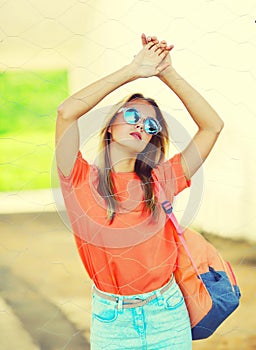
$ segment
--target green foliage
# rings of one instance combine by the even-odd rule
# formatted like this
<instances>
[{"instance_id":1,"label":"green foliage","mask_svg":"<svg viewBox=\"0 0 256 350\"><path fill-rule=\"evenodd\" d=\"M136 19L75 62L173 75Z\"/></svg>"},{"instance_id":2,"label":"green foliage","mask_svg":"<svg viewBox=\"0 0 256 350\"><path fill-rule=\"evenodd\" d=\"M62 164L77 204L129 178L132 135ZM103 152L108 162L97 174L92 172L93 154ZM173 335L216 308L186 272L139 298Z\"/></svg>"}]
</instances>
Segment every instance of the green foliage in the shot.
<instances>
[{"instance_id":1,"label":"green foliage","mask_svg":"<svg viewBox=\"0 0 256 350\"><path fill-rule=\"evenodd\" d=\"M57 107L67 96L68 86L67 75L67 71L57 71L43 72L10 72L0 73L0 141L0 191L15 191L31 189L50 188L50 177L52 160L54 155L54 133Z\"/></svg>"},{"instance_id":2,"label":"green foliage","mask_svg":"<svg viewBox=\"0 0 256 350\"><path fill-rule=\"evenodd\" d=\"M1 135L12 132L43 130L48 131L54 126L57 107L67 94L67 71L56 71L39 72L8 72L0 73L0 101L1 111L0 120L1 124L0 131Z\"/></svg>"}]
</instances>

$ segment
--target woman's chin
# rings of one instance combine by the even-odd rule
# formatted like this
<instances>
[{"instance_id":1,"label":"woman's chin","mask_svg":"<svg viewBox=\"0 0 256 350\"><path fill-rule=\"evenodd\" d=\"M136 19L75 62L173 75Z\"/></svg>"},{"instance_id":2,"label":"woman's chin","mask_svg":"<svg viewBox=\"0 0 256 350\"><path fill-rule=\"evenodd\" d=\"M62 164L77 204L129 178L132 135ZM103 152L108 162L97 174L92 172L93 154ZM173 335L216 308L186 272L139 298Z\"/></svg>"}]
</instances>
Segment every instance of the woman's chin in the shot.
<instances>
[{"instance_id":1,"label":"woman's chin","mask_svg":"<svg viewBox=\"0 0 256 350\"><path fill-rule=\"evenodd\" d=\"M126 138L124 139L113 142L115 143L111 145L115 147L119 147L123 148L123 151L127 151L128 154L132 153L137 154L143 151L147 145L147 143L143 140L141 140L133 138Z\"/></svg>"}]
</instances>

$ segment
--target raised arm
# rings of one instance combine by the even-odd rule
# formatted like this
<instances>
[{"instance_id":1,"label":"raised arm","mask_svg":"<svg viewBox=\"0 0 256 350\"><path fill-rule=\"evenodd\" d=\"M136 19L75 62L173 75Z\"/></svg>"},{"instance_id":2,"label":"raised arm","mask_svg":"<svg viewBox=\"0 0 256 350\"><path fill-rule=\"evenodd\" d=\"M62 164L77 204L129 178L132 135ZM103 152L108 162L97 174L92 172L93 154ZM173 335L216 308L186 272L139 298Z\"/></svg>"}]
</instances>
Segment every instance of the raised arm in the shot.
<instances>
[{"instance_id":1,"label":"raised arm","mask_svg":"<svg viewBox=\"0 0 256 350\"><path fill-rule=\"evenodd\" d=\"M187 179L190 179L199 168L208 156L214 145L224 125L224 123L215 111L203 97L172 68L159 78L180 98L180 99L199 128L192 140L182 153L182 165Z\"/></svg>"},{"instance_id":2,"label":"raised arm","mask_svg":"<svg viewBox=\"0 0 256 350\"><path fill-rule=\"evenodd\" d=\"M56 124L56 158L57 164L64 176L68 176L72 170L79 148L79 131L77 121L78 119L89 111L103 99L107 95L122 85L131 81L135 78L129 66L125 66L119 70L99 80L84 88L70 97L61 104L58 109Z\"/></svg>"},{"instance_id":3,"label":"raised arm","mask_svg":"<svg viewBox=\"0 0 256 350\"><path fill-rule=\"evenodd\" d=\"M198 130L192 140L182 153L182 165L186 176L189 180L199 168L208 156L214 145L224 125L222 120L210 105L187 81L176 72L171 63L171 58L169 53L164 60L170 64L166 69L159 73L158 76L179 98L183 103L192 118L197 125ZM158 42L157 37L147 37L143 34L142 37L142 44L146 46L148 42L153 42L161 48L170 52L174 45L167 46L165 41Z\"/></svg>"},{"instance_id":4,"label":"raised arm","mask_svg":"<svg viewBox=\"0 0 256 350\"><path fill-rule=\"evenodd\" d=\"M168 52L163 52L153 43L148 43L134 58L132 62L113 73L91 84L68 98L59 106L58 111L56 125L56 156L57 164L64 176L68 176L72 170L79 148L79 132L77 122L78 119L89 111L100 102L103 98L116 89L125 84L136 79L156 75L168 66L168 62L162 63Z\"/></svg>"}]
</instances>

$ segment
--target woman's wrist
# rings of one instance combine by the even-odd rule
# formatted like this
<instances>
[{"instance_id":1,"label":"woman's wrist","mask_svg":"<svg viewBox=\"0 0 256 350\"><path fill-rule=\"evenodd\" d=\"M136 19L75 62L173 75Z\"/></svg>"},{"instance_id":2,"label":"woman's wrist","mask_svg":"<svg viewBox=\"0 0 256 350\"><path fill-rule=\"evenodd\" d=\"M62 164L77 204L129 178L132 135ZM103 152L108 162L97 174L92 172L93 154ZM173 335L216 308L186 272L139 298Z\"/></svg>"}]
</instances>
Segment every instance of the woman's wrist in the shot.
<instances>
[{"instance_id":1,"label":"woman's wrist","mask_svg":"<svg viewBox=\"0 0 256 350\"><path fill-rule=\"evenodd\" d=\"M170 66L165 69L165 70L158 74L158 77L163 81L167 80L165 79L171 80L169 79L173 80L176 80L179 75L178 74L172 66Z\"/></svg>"},{"instance_id":2,"label":"woman's wrist","mask_svg":"<svg viewBox=\"0 0 256 350\"><path fill-rule=\"evenodd\" d=\"M132 62L123 67L124 73L128 80L128 81L132 81L137 79L140 78L137 67L136 63Z\"/></svg>"}]
</instances>

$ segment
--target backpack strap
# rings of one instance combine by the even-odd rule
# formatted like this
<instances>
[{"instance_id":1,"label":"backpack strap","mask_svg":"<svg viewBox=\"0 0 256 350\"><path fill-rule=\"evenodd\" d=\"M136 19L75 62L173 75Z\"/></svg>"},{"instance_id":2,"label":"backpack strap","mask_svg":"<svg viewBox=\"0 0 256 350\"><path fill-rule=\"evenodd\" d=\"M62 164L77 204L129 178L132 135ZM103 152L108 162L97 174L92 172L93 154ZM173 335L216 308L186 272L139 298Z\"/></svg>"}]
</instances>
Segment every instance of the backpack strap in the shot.
<instances>
[{"instance_id":1,"label":"backpack strap","mask_svg":"<svg viewBox=\"0 0 256 350\"><path fill-rule=\"evenodd\" d=\"M201 277L198 269L190 252L185 240L184 235L183 236L184 231L180 225L179 224L173 212L173 208L171 203L167 200L162 203L161 203L164 210L167 215L172 222L174 226L182 244L191 262L193 267L197 274L200 279L201 279Z\"/></svg>"}]
</instances>

